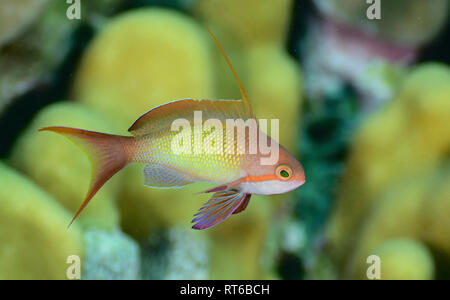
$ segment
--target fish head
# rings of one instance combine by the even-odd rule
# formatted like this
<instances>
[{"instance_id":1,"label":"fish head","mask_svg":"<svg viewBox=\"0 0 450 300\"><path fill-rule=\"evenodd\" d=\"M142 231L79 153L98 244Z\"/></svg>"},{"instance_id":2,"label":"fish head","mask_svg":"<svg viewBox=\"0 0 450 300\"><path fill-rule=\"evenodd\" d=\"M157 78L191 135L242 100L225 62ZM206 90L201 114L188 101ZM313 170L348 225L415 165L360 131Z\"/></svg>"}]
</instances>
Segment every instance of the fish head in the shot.
<instances>
[{"instance_id":1,"label":"fish head","mask_svg":"<svg viewBox=\"0 0 450 300\"><path fill-rule=\"evenodd\" d=\"M304 170L300 162L291 154L280 145L278 160L273 164L262 164L260 160L255 160L247 167L247 175L240 184L240 188L244 193L265 195L282 194L296 189L305 183L305 175Z\"/></svg>"}]
</instances>

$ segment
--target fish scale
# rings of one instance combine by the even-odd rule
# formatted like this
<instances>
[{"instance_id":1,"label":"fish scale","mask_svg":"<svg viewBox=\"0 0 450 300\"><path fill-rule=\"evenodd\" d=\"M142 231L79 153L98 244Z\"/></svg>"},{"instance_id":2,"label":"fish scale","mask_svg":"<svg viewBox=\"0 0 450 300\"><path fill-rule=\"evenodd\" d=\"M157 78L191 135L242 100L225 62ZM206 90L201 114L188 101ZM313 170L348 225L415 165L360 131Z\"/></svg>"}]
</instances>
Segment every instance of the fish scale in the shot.
<instances>
[{"instance_id":1,"label":"fish scale","mask_svg":"<svg viewBox=\"0 0 450 300\"><path fill-rule=\"evenodd\" d=\"M246 154L237 154L239 149L235 148L236 142L234 138L232 143L227 143L226 134L223 134L222 144L223 144L222 150L223 154L209 154L203 152L199 154L194 153L184 154L175 154L172 150L172 140L178 132L169 131L157 131L137 139L132 160L138 162L152 163L166 166L183 174L184 176L193 180L209 182L221 184L239 179L243 174L244 162L246 162ZM202 144L211 143L213 133L207 130L202 130ZM195 149L194 127L191 130L191 149ZM236 154L227 154L234 148Z\"/></svg>"}]
</instances>

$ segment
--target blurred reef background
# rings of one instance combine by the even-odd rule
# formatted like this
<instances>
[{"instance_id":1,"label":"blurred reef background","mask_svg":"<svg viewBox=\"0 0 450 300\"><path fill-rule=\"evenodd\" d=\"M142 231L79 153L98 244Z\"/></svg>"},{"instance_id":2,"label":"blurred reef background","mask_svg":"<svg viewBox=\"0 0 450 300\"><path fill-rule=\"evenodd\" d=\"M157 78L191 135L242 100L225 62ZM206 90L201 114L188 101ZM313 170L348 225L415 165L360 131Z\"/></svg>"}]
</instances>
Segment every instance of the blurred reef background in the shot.
<instances>
[{"instance_id":1,"label":"blurred reef background","mask_svg":"<svg viewBox=\"0 0 450 300\"><path fill-rule=\"evenodd\" d=\"M69 255L80 255L82 263L82 279L365 279L368 266L367 257L377 254L381 259L381 279L450 279L450 32L448 0L381 0L381 20L368 20L366 1L350 0L81 0L81 19L69 20L65 13L71 5L59 0L1 0L0 8L0 279L65 279ZM191 230L190 219L207 198L196 193L208 187L198 184L177 190L155 190L142 186L141 165L128 166L105 185L68 231L67 225L84 198L91 172L88 159L80 149L61 136L36 132L41 127L59 125L125 135L130 125L149 109L172 100L185 98L240 99L239 88L204 25L208 25L218 38L242 80L258 118L280 118L280 142L300 159L306 171L306 184L290 194L268 197L255 197L246 211L209 230Z\"/></svg>"}]
</instances>

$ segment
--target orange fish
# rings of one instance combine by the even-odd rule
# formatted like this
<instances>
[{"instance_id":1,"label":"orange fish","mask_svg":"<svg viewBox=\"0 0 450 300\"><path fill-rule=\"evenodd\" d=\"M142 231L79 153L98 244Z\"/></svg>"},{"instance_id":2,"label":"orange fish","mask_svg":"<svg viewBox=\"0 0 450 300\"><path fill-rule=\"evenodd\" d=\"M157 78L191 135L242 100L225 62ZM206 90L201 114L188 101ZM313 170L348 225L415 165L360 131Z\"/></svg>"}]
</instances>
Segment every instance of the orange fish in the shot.
<instances>
[{"instance_id":1,"label":"orange fish","mask_svg":"<svg viewBox=\"0 0 450 300\"><path fill-rule=\"evenodd\" d=\"M154 188L179 188L195 182L208 182L217 186L203 193L214 193L212 197L195 215L193 229L209 228L246 209L252 194L268 195L285 193L301 186L305 181L304 171L300 163L286 150L262 131L253 114L249 100L236 73L221 46L211 31L207 28L220 50L236 79L242 93L242 100L200 100L186 99L174 101L157 107L142 115L128 130L134 136L120 136L64 127L45 127L39 131L51 131L64 135L83 147L91 159L93 171L92 181L86 197L70 223L69 227L105 182L129 163L147 163L143 170L144 185ZM239 125L244 125L242 131Z\"/></svg>"}]
</instances>

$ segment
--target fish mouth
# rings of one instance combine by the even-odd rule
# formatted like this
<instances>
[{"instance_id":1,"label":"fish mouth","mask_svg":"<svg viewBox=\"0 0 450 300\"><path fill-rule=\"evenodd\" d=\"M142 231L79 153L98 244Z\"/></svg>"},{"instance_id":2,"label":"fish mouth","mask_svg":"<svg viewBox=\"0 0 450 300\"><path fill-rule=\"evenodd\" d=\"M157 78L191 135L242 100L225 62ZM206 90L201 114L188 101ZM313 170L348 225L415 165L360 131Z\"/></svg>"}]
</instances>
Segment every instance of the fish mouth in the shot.
<instances>
[{"instance_id":1,"label":"fish mouth","mask_svg":"<svg viewBox=\"0 0 450 300\"><path fill-rule=\"evenodd\" d=\"M303 185L306 181L306 180L303 176L301 177L295 177L291 180L297 183L299 185L296 187L299 187Z\"/></svg>"},{"instance_id":2,"label":"fish mouth","mask_svg":"<svg viewBox=\"0 0 450 300\"><path fill-rule=\"evenodd\" d=\"M301 186L306 182L305 179L301 179L303 180L296 180L296 184L292 186L287 190L283 192L278 193L281 194L282 194L293 191L297 189Z\"/></svg>"}]
</instances>

